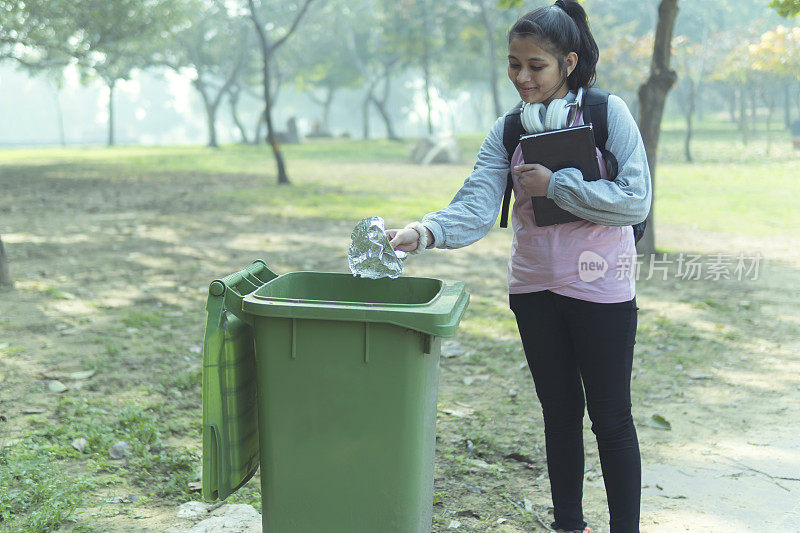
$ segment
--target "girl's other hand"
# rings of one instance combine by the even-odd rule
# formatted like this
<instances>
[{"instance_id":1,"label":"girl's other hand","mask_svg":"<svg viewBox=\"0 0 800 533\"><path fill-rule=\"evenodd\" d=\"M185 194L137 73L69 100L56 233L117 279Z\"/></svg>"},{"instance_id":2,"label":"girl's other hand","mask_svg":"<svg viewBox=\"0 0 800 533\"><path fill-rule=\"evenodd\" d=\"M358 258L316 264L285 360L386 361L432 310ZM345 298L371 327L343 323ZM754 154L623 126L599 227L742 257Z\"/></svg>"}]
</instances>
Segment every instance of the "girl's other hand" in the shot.
<instances>
[{"instance_id":1,"label":"girl's other hand","mask_svg":"<svg viewBox=\"0 0 800 533\"><path fill-rule=\"evenodd\" d=\"M513 167L512 174L518 176L520 184L528 195L545 197L553 172L539 164L523 164Z\"/></svg>"},{"instance_id":2,"label":"girl's other hand","mask_svg":"<svg viewBox=\"0 0 800 533\"><path fill-rule=\"evenodd\" d=\"M399 250L407 252L412 252L417 249L419 240L419 235L416 230L409 228L402 229L391 229L386 231L387 238L388 238L393 249Z\"/></svg>"}]
</instances>

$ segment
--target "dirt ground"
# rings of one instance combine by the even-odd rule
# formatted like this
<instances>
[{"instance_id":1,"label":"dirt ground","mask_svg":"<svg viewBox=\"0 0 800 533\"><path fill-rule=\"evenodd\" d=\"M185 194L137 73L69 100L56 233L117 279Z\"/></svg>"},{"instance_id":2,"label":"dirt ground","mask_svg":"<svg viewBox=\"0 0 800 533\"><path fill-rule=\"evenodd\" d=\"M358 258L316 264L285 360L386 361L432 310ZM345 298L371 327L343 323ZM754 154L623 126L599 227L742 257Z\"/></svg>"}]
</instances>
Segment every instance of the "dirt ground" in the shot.
<instances>
[{"instance_id":1,"label":"dirt ground","mask_svg":"<svg viewBox=\"0 0 800 533\"><path fill-rule=\"evenodd\" d=\"M199 376L207 283L263 257L278 274L297 270L346 271L344 255L354 221L315 219L253 208L241 212L213 201L214 194L259 185L262 176L162 175L127 175L108 181L102 167L52 165L0 167L0 233L10 256L15 288L0 291L0 426L0 444L10 445L21 436L37 432L33 419L51 419L57 396L108 398L109 403L155 395L174 405L168 443L199 449L200 382L181 389L166 375ZM642 532L800 531L800 250L788 236L747 237L658 224L658 246L669 251L668 280L639 278L636 297L640 310L632 395L643 463ZM459 251L435 251L407 260L407 274L466 280L473 299L457 338L445 342L441 364L434 516L434 531L544 531L552 518L543 449L542 417L507 304L505 268L510 241L509 231L496 229L480 243ZM110 494L143 494L124 477L95 492L62 531L162 531L186 529L196 521L176 517L177 502L144 497L131 505L106 503ZM757 280L683 280L676 277L676 259L679 253L763 254ZM608 516L596 448L587 417L585 422L586 464L584 514L594 533L608 532ZM52 378L90 369L97 373L88 379L68 382L69 390L57 394L47 388ZM76 459L67 470L81 470L81 461Z\"/></svg>"}]
</instances>

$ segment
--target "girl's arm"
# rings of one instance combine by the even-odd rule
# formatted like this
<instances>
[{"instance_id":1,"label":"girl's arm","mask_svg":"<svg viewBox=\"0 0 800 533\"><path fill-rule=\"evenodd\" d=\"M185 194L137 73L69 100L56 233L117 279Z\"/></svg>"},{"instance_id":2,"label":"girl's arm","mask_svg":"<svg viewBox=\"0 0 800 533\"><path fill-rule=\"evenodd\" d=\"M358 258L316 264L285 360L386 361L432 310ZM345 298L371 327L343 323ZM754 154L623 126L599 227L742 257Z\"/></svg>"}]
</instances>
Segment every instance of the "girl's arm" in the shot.
<instances>
[{"instance_id":1,"label":"girl's arm","mask_svg":"<svg viewBox=\"0 0 800 533\"><path fill-rule=\"evenodd\" d=\"M504 117L499 117L483 142L472 172L448 206L438 211L426 214L421 222L432 234L434 248L460 248L476 242L487 234L494 225L499 212L509 169L509 159L502 141Z\"/></svg>"},{"instance_id":2,"label":"girl's arm","mask_svg":"<svg viewBox=\"0 0 800 533\"><path fill-rule=\"evenodd\" d=\"M608 139L606 148L617 158L619 169L617 178L613 181L602 179L594 181L584 181L579 170L572 168L557 171L551 177L546 196L554 200L558 206L594 223L609 226L624 226L638 223L646 219L650 209L652 193L651 179L644 146L638 127L625 102L616 95L610 95L608 102Z\"/></svg>"}]
</instances>

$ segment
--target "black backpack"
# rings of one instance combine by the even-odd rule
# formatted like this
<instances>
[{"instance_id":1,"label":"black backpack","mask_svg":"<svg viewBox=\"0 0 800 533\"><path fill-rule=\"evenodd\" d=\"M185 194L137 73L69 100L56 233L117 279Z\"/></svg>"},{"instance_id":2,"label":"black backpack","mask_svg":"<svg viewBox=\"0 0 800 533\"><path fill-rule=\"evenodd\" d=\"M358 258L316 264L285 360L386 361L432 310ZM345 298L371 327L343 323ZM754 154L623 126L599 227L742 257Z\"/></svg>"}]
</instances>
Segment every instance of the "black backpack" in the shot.
<instances>
[{"instance_id":1,"label":"black backpack","mask_svg":"<svg viewBox=\"0 0 800 533\"><path fill-rule=\"evenodd\" d=\"M605 148L608 137L607 108L609 93L596 88L590 88L584 92L583 117L585 124L592 124L595 137L595 143L604 158L608 178L614 180L618 173L618 163L614 155ZM521 137L525 132L521 122L521 115L522 103L521 101L507 114L504 122L503 143L510 161ZM511 194L513 187L512 176L509 168L506 188L503 199L500 218L500 227L504 228L508 227L508 216ZM646 220L632 226L635 242L639 241L645 233Z\"/></svg>"}]
</instances>

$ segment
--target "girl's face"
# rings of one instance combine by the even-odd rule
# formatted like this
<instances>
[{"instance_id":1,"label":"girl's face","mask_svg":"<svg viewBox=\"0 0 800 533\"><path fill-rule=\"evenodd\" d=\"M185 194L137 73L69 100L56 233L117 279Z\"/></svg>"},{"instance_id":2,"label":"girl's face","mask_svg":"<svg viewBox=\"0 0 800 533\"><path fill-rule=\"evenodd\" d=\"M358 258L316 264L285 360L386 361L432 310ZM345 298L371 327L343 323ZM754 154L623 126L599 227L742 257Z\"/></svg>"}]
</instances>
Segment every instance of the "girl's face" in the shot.
<instances>
[{"instance_id":1,"label":"girl's face","mask_svg":"<svg viewBox=\"0 0 800 533\"><path fill-rule=\"evenodd\" d=\"M578 58L576 52L570 52L566 58L567 73L562 73L560 69L558 59L539 45L533 38L520 36L512 39L509 44L508 69L508 75L524 102L549 104L553 98L563 98L568 92L568 85L565 81L560 89L553 94L554 89L562 82L563 77L568 76L575 68Z\"/></svg>"}]
</instances>

